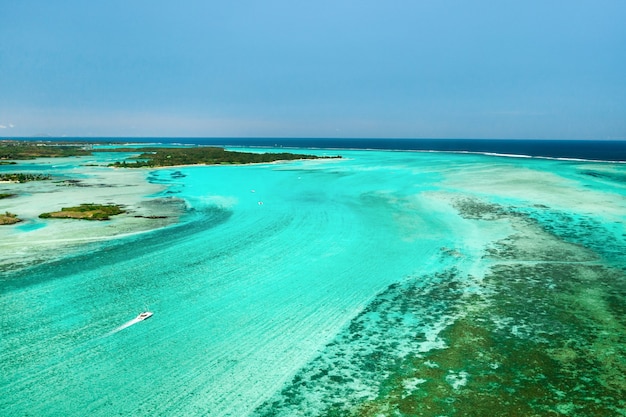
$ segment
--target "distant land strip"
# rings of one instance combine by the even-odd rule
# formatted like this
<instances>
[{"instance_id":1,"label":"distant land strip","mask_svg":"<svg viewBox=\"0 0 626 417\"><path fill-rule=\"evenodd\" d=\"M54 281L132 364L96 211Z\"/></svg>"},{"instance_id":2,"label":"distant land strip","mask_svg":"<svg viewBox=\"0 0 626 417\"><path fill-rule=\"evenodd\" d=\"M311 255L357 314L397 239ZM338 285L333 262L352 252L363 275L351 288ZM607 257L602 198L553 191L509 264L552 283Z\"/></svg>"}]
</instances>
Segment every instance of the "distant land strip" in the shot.
<instances>
[{"instance_id":1,"label":"distant land strip","mask_svg":"<svg viewBox=\"0 0 626 417\"><path fill-rule=\"evenodd\" d=\"M13 160L27 160L42 157L66 157L91 155L95 152L130 152L137 151L142 153L129 161L125 160L112 163L108 166L126 168L159 167L186 165L242 164L263 163L308 159L317 159L340 158L342 156L321 156L280 152L282 153L256 153L250 152L228 151L221 147L207 146L199 146L175 148L154 146L137 149L121 148L94 149L93 145L103 143L84 142L62 143L46 141L38 141L0 140L0 163L9 163Z\"/></svg>"},{"instance_id":2,"label":"distant land strip","mask_svg":"<svg viewBox=\"0 0 626 417\"><path fill-rule=\"evenodd\" d=\"M219 147L196 147L174 148L164 148L153 147L149 148L142 148L143 153L136 157L134 162L125 161L112 163L110 166L119 167L136 168L141 167L160 167L186 165L195 165L202 164L206 165L225 164L240 164L267 163L279 161L284 161L308 159L317 159L340 158L342 156L324 157L314 155L287 153L255 153L249 152L229 151ZM128 152L127 149L106 150Z\"/></svg>"}]
</instances>

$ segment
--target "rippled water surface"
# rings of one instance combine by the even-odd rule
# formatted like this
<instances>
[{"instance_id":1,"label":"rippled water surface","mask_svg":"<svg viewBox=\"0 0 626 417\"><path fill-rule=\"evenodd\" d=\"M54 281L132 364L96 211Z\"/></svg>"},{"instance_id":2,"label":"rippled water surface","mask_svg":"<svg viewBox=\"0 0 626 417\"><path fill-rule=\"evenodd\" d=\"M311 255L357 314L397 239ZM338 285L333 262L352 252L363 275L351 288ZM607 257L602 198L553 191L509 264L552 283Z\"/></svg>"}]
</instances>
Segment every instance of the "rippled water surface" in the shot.
<instances>
[{"instance_id":1,"label":"rippled water surface","mask_svg":"<svg viewBox=\"0 0 626 417\"><path fill-rule=\"evenodd\" d=\"M125 199L132 212L95 226L69 220L45 224L32 214L19 226L2 226L0 246L4 259L0 285L0 414L6 416L173 416L307 416L626 415L626 164L416 152L308 150L316 154L340 153L344 158L246 166L179 167L129 173L102 167L85 167L81 158L35 169L78 176L92 186L74 192L72 199ZM0 183L0 192L16 192L18 196L0 201L0 210L19 211L21 200L41 209L64 191L51 184L31 184L28 189ZM144 309L155 313L148 321L130 322ZM139 188L130 188L130 175Z\"/></svg>"}]
</instances>

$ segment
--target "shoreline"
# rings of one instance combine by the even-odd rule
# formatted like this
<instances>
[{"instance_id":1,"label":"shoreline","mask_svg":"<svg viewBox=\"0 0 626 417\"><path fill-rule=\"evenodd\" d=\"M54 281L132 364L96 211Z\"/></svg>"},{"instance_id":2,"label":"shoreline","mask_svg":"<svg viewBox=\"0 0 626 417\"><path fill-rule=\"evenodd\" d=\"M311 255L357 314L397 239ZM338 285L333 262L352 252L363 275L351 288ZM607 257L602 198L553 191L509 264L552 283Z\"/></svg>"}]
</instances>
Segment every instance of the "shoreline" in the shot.
<instances>
[{"instance_id":1,"label":"shoreline","mask_svg":"<svg viewBox=\"0 0 626 417\"><path fill-rule=\"evenodd\" d=\"M234 164L211 164L205 163L164 166L146 167L148 166L134 168L114 166L107 166L107 168L134 170L152 170L174 168L204 167L223 167L248 166L271 165L287 164L292 162L313 161L319 162L320 161L343 160L347 160L347 158L343 157L341 158L329 158L307 159L307 158L288 160L282 160L267 162L242 163Z\"/></svg>"}]
</instances>

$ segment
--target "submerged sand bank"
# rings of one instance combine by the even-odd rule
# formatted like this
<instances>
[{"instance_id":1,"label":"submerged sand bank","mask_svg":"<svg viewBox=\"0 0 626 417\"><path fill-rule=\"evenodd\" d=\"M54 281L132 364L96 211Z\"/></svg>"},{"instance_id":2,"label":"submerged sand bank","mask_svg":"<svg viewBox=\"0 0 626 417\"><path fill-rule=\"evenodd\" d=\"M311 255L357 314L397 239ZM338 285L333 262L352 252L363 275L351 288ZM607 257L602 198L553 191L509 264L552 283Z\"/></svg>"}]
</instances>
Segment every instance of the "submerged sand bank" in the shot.
<instances>
[{"instance_id":1,"label":"submerged sand bank","mask_svg":"<svg viewBox=\"0 0 626 417\"><path fill-rule=\"evenodd\" d=\"M12 269L17 266L35 263L58 257L59 253L79 250L85 243L116 238L159 228L177 222L183 207L180 201L170 198L158 198L157 196L165 187L159 184L151 184L147 180L148 171L121 170L96 166L80 166L69 171L61 171L56 174L62 181L39 181L20 184L1 184L0 192L15 194L13 198L2 200L1 210L16 214L23 221L14 225L5 225L0 228L0 270ZM41 213L59 210L63 207L75 206L83 203L114 204L124 207L125 213L106 221L92 222L70 219L39 219Z\"/></svg>"}]
</instances>

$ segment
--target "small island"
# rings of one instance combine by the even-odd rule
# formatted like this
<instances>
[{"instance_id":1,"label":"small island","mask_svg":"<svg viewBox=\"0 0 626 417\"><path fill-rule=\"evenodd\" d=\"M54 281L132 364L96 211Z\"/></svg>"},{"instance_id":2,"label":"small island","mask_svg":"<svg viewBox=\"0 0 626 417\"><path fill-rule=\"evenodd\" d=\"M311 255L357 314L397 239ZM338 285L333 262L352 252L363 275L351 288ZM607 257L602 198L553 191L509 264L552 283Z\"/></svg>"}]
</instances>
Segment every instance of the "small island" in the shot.
<instances>
[{"instance_id":1,"label":"small island","mask_svg":"<svg viewBox=\"0 0 626 417\"><path fill-rule=\"evenodd\" d=\"M18 218L16 214L11 213L7 211L3 214L0 214L0 225L9 225L17 223L22 221L22 220Z\"/></svg>"},{"instance_id":2,"label":"small island","mask_svg":"<svg viewBox=\"0 0 626 417\"><path fill-rule=\"evenodd\" d=\"M86 220L110 220L110 216L117 215L125 212L120 205L108 204L105 205L89 203L85 203L74 207L66 207L61 209L61 211L40 214L39 217L44 219L51 218L79 219Z\"/></svg>"},{"instance_id":3,"label":"small island","mask_svg":"<svg viewBox=\"0 0 626 417\"><path fill-rule=\"evenodd\" d=\"M186 165L242 164L265 163L280 161L288 161L306 159L317 159L342 158L338 156L329 157L303 154L284 153L260 153L229 151L219 147L162 148L155 148L142 148L143 153L136 157L136 161L132 162L123 161L111 164L109 166L127 168L156 167L162 167ZM110 149L106 151L110 151L128 152L128 149Z\"/></svg>"},{"instance_id":4,"label":"small island","mask_svg":"<svg viewBox=\"0 0 626 417\"><path fill-rule=\"evenodd\" d=\"M4 182L23 183L33 181L43 181L52 179L50 174L39 174L17 173L4 173L0 175L0 182Z\"/></svg>"}]
</instances>

